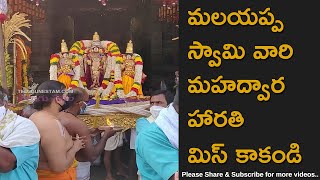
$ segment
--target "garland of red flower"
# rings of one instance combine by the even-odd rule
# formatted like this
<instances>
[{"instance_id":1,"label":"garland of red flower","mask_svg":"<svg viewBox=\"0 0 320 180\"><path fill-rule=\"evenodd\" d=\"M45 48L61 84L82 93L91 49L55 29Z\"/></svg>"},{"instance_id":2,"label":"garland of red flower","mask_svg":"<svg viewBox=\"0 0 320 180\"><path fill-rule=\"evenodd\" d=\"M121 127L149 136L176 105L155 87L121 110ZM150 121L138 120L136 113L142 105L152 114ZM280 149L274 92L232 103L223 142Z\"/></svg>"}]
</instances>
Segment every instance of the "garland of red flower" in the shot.
<instances>
[{"instance_id":1,"label":"garland of red flower","mask_svg":"<svg viewBox=\"0 0 320 180\"><path fill-rule=\"evenodd\" d=\"M75 54L72 58L75 64L75 66L76 66L80 65L79 58L75 55L79 55L83 56L85 54L85 50L86 48L83 41L78 41L74 43L70 49L70 53ZM86 79L87 79L85 76L84 77L80 77L80 79L84 87L87 87ZM72 85L77 87L79 86L79 82L73 81L72 80Z\"/></svg>"},{"instance_id":2,"label":"garland of red flower","mask_svg":"<svg viewBox=\"0 0 320 180\"><path fill-rule=\"evenodd\" d=\"M17 54L16 59L16 87L18 92L21 90L22 90L22 76L23 78L22 71L22 60L24 60L23 53L21 49L17 46L16 49ZM23 101L22 94L20 93L19 92L17 97L18 98L18 102L20 102L22 99Z\"/></svg>"}]
</instances>

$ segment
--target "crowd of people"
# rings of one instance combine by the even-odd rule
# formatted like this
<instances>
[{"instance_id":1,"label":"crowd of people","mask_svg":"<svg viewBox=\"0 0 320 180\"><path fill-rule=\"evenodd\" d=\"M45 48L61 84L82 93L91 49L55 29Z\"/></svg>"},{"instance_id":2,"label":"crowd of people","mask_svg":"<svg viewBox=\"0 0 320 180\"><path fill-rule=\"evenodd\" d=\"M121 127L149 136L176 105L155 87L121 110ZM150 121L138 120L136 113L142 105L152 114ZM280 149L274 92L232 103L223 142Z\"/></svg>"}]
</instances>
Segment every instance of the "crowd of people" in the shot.
<instances>
[{"instance_id":1,"label":"crowd of people","mask_svg":"<svg viewBox=\"0 0 320 180\"><path fill-rule=\"evenodd\" d=\"M24 108L20 116L7 107L9 100L7 90L0 88L0 180L90 180L90 166L104 156L103 161L106 171L106 180L113 180L112 167L117 168L117 175L121 175L127 180L129 176L124 164L120 160L121 154L118 147L123 144L124 135L121 128L102 126L96 129L89 129L85 123L77 117L85 112L89 99L89 94L83 88L74 88L70 91L66 91L65 85L57 81L49 80L40 84L37 88L37 92L46 92L36 94L36 98L33 104ZM179 143L178 139L179 99L178 86L175 86L176 94L162 88L151 93L150 98L150 117L137 119L135 129L131 129L130 142L130 149L134 152L130 162L136 166L135 173L140 180L178 180L178 159ZM113 164L111 160L112 156L116 159ZM178 84L178 76L176 72L176 84Z\"/></svg>"}]
</instances>

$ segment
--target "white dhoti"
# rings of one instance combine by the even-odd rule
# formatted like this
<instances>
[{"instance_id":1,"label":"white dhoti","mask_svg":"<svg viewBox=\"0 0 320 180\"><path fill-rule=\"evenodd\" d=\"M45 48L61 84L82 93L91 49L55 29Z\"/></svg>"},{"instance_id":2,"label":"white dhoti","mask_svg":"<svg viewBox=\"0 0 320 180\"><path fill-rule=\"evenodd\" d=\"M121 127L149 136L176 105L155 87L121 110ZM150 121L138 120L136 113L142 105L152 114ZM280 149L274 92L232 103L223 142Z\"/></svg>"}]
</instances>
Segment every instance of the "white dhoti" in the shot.
<instances>
[{"instance_id":1,"label":"white dhoti","mask_svg":"<svg viewBox=\"0 0 320 180\"><path fill-rule=\"evenodd\" d=\"M123 144L123 133L121 132L117 132L116 134L108 139L105 146L104 150L108 151L112 151L119 147L121 147Z\"/></svg>"},{"instance_id":2,"label":"white dhoti","mask_svg":"<svg viewBox=\"0 0 320 180\"><path fill-rule=\"evenodd\" d=\"M76 172L77 180L89 180L90 178L90 169L91 163L89 162L78 162L78 167L77 165Z\"/></svg>"},{"instance_id":3,"label":"white dhoti","mask_svg":"<svg viewBox=\"0 0 320 180\"><path fill-rule=\"evenodd\" d=\"M130 149L134 150L135 148L136 134L136 129L134 128L131 129L130 142Z\"/></svg>"}]
</instances>

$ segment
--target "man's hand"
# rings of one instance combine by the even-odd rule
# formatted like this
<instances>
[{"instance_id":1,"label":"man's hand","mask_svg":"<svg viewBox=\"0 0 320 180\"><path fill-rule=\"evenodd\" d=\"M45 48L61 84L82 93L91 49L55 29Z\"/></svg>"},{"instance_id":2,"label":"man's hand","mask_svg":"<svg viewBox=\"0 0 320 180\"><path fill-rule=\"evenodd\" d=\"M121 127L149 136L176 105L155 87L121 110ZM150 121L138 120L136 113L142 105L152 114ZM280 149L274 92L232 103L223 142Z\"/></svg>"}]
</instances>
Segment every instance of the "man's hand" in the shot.
<instances>
[{"instance_id":1,"label":"man's hand","mask_svg":"<svg viewBox=\"0 0 320 180\"><path fill-rule=\"evenodd\" d=\"M101 126L98 128L99 130L104 132L104 136L107 136L108 138L113 136L114 135L118 132L122 131L124 129L120 128L116 128L108 126Z\"/></svg>"},{"instance_id":2,"label":"man's hand","mask_svg":"<svg viewBox=\"0 0 320 180\"><path fill-rule=\"evenodd\" d=\"M0 158L1 156L0 165L0 173L6 173L14 169L16 165L16 161L17 161L15 156L14 155L10 150L11 149L4 148L0 146Z\"/></svg>"},{"instance_id":3,"label":"man's hand","mask_svg":"<svg viewBox=\"0 0 320 180\"><path fill-rule=\"evenodd\" d=\"M179 180L179 173L177 171L175 174L171 176L170 180Z\"/></svg>"},{"instance_id":4,"label":"man's hand","mask_svg":"<svg viewBox=\"0 0 320 180\"><path fill-rule=\"evenodd\" d=\"M91 137L94 137L100 133L100 130L97 128L90 128L89 130Z\"/></svg>"},{"instance_id":5,"label":"man's hand","mask_svg":"<svg viewBox=\"0 0 320 180\"><path fill-rule=\"evenodd\" d=\"M73 146L76 150L76 152L77 152L82 149L85 148L85 144L84 139L86 137L79 137L78 133L75 138Z\"/></svg>"}]
</instances>

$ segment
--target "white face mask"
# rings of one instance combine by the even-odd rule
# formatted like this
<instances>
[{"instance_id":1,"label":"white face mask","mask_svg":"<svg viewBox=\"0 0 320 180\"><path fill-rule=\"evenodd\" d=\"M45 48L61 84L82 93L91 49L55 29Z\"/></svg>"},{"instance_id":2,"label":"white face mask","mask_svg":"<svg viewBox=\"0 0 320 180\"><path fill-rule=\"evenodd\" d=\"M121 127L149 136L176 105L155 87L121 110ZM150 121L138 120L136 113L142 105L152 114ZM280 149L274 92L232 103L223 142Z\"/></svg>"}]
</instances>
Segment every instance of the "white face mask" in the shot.
<instances>
[{"instance_id":1,"label":"white face mask","mask_svg":"<svg viewBox=\"0 0 320 180\"><path fill-rule=\"evenodd\" d=\"M156 119L158 116L161 110L165 108L164 107L158 106L153 106L150 108L150 112L152 115L152 117Z\"/></svg>"}]
</instances>

